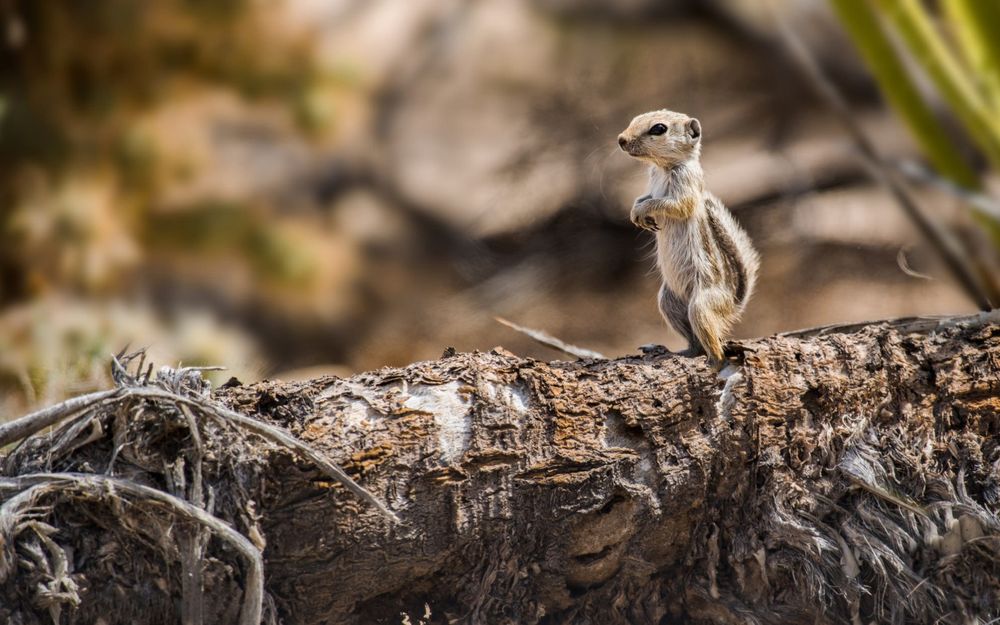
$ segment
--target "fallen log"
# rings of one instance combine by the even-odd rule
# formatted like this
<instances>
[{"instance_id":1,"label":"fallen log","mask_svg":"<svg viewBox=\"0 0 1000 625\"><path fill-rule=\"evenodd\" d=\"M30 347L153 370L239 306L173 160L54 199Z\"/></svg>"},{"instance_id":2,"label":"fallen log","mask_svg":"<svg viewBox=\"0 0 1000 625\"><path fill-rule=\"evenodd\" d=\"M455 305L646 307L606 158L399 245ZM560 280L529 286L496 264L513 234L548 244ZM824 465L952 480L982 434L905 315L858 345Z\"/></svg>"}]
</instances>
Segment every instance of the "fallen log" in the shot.
<instances>
[{"instance_id":1,"label":"fallen log","mask_svg":"<svg viewBox=\"0 0 1000 625\"><path fill-rule=\"evenodd\" d=\"M264 382L209 391L196 370L163 370L156 378L126 358L116 366L117 389L43 411L43 419L0 427L23 440L0 459L0 622L30 625L46 623L414 623L969 623L1000 619L1000 312L968 317L913 319L829 328L733 344L739 363L717 374L704 361L665 354L544 363L494 349L342 378L326 377L302 383Z\"/></svg>"}]
</instances>

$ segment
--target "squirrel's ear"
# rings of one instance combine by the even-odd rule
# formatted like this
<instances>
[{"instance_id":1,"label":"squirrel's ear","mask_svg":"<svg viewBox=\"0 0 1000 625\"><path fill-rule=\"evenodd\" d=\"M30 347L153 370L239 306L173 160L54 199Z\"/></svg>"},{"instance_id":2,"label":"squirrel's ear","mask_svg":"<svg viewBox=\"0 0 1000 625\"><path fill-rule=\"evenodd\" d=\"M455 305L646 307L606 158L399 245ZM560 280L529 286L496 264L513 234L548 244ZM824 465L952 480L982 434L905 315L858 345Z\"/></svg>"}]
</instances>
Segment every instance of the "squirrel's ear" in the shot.
<instances>
[{"instance_id":1,"label":"squirrel's ear","mask_svg":"<svg viewBox=\"0 0 1000 625\"><path fill-rule=\"evenodd\" d=\"M699 120L695 118L691 118L687 123L686 128L686 132L688 136L691 140L698 140L701 136L701 126Z\"/></svg>"}]
</instances>

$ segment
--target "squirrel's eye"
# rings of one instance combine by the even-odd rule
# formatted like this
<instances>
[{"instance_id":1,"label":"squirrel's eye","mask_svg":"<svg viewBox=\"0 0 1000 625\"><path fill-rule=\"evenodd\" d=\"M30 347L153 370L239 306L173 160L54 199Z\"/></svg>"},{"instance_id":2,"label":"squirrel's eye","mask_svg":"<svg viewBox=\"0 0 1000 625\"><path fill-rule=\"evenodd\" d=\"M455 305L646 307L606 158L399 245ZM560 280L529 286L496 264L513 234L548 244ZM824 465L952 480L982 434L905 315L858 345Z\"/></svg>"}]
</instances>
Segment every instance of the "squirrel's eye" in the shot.
<instances>
[{"instance_id":1,"label":"squirrel's eye","mask_svg":"<svg viewBox=\"0 0 1000 625\"><path fill-rule=\"evenodd\" d=\"M657 123L650 128L648 132L651 135L662 135L667 132L667 127L661 123Z\"/></svg>"}]
</instances>

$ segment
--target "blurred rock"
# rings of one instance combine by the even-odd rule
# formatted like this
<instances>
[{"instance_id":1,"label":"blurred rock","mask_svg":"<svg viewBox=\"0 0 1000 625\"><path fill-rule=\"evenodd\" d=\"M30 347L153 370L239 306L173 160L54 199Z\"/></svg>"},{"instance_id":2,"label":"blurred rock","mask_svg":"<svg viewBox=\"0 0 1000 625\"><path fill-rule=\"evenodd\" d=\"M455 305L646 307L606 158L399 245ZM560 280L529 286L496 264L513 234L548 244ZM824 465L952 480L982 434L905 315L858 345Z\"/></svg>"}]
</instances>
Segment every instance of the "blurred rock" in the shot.
<instances>
[{"instance_id":1,"label":"blurred rock","mask_svg":"<svg viewBox=\"0 0 1000 625\"><path fill-rule=\"evenodd\" d=\"M853 143L839 123L822 113L803 112L796 116L794 129L780 141L774 141L756 131L752 133L743 132L736 136L716 142L707 139L702 158L708 187L729 205L740 206L779 196L794 195L843 183L866 175ZM914 153L915 146L889 115L883 112L859 111L857 116L859 124L884 158L891 159Z\"/></svg>"},{"instance_id":2,"label":"blurred rock","mask_svg":"<svg viewBox=\"0 0 1000 625\"><path fill-rule=\"evenodd\" d=\"M542 221L578 198L592 196L617 197L622 172L635 167L619 154L614 139L635 113L666 106L700 116L714 141L754 119L768 103L759 88L767 68L755 62L749 43L734 40L719 28L697 20L620 29L611 24L595 22L559 24L533 11L527 2L490 0L473 5L407 89L405 98L394 100L384 113L385 122L377 129L384 142L383 171L405 196L435 216L478 237L512 231Z\"/></svg>"}]
</instances>

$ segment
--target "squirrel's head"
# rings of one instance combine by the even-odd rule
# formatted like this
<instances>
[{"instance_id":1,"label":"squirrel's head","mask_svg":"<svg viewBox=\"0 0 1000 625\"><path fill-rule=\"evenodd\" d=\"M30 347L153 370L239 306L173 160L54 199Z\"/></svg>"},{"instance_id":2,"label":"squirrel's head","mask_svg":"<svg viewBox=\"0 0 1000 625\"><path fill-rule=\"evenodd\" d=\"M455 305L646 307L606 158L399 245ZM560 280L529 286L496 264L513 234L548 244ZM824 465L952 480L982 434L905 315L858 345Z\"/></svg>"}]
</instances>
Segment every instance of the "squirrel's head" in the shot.
<instances>
[{"instance_id":1,"label":"squirrel's head","mask_svg":"<svg viewBox=\"0 0 1000 625\"><path fill-rule=\"evenodd\" d=\"M670 167L686 160L699 157L701 141L701 126L699 121L686 115L664 109L643 114L634 118L626 130L619 135L618 142L621 148L631 156L661 167Z\"/></svg>"}]
</instances>

